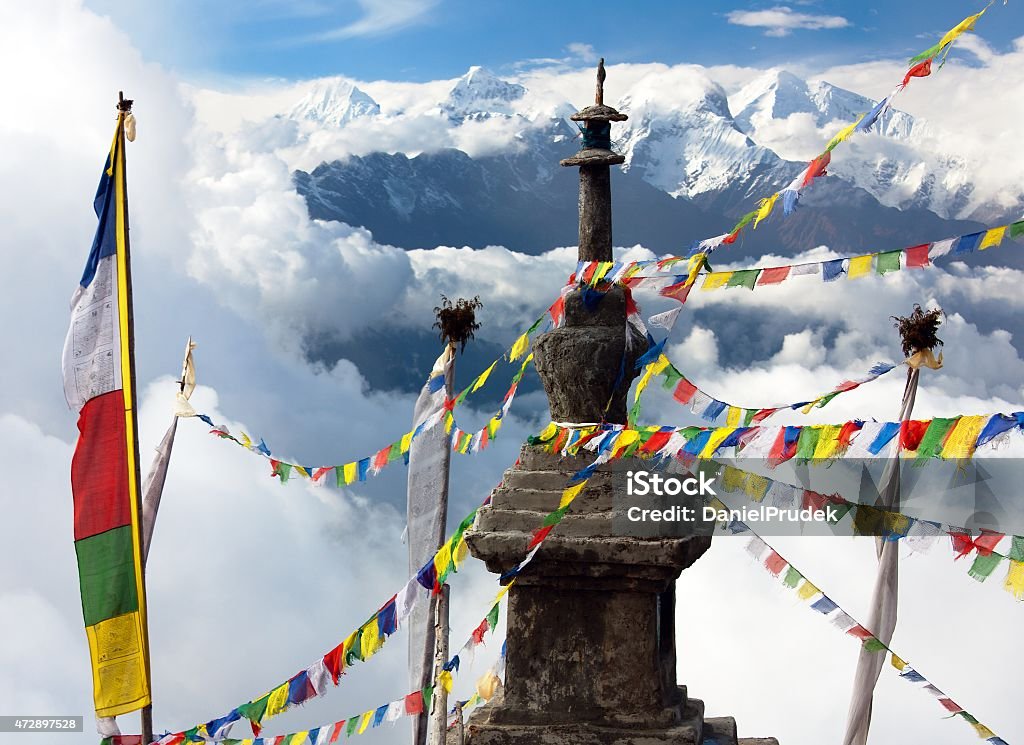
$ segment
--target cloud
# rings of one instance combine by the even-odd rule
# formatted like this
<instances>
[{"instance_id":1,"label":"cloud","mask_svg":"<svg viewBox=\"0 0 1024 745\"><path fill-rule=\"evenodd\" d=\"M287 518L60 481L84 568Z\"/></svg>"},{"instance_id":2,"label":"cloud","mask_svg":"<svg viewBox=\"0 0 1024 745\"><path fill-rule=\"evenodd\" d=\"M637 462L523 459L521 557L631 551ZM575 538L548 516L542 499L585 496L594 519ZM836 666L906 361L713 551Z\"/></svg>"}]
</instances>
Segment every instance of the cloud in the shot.
<instances>
[{"instance_id":1,"label":"cloud","mask_svg":"<svg viewBox=\"0 0 1024 745\"><path fill-rule=\"evenodd\" d=\"M570 56L586 63L597 62L598 56L591 44L576 42L566 45L566 50Z\"/></svg>"},{"instance_id":2,"label":"cloud","mask_svg":"<svg viewBox=\"0 0 1024 745\"><path fill-rule=\"evenodd\" d=\"M364 13L361 18L347 25L317 34L312 38L323 41L330 41L355 37L386 35L424 21L427 15L437 4L439 0L356 0Z\"/></svg>"},{"instance_id":3,"label":"cloud","mask_svg":"<svg viewBox=\"0 0 1024 745\"><path fill-rule=\"evenodd\" d=\"M850 25L849 20L841 16L818 15L798 12L786 6L777 6L771 9L756 11L734 10L727 14L728 23L736 25L766 28L765 35L777 37L786 36L794 30L814 30L843 28Z\"/></svg>"}]
</instances>

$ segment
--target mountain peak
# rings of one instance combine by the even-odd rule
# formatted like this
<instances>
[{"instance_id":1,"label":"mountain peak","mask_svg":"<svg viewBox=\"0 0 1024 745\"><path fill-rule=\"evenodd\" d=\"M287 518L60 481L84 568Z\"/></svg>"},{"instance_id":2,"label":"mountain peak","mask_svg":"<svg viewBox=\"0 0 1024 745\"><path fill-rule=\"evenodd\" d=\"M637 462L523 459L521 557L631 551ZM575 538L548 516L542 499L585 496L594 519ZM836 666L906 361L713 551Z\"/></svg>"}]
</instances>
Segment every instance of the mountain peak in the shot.
<instances>
[{"instance_id":1,"label":"mountain peak","mask_svg":"<svg viewBox=\"0 0 1024 745\"><path fill-rule=\"evenodd\" d=\"M292 119L312 121L327 125L340 127L358 117L380 115L380 106L376 101L350 81L340 77L320 79L314 82L305 96L289 111L287 116Z\"/></svg>"},{"instance_id":2,"label":"mountain peak","mask_svg":"<svg viewBox=\"0 0 1024 745\"><path fill-rule=\"evenodd\" d=\"M465 74L456 80L447 97L441 104L442 110L453 116L463 116L473 113L493 113L508 114L515 113L510 105L524 96L526 89L521 85L504 80L481 66L472 66Z\"/></svg>"}]
</instances>

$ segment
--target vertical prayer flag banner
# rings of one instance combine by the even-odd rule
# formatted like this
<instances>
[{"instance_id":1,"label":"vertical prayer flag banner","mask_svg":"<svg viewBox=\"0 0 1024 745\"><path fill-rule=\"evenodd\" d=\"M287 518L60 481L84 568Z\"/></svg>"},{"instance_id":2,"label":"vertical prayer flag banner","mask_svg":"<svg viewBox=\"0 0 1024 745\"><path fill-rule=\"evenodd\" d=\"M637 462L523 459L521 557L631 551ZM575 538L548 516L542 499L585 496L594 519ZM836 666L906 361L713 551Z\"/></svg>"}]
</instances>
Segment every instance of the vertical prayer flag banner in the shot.
<instances>
[{"instance_id":1,"label":"vertical prayer flag banner","mask_svg":"<svg viewBox=\"0 0 1024 745\"><path fill-rule=\"evenodd\" d=\"M141 557L138 460L133 382L134 374L131 344L130 270L128 256L123 113L93 201L98 224L81 282L71 301L71 320L62 359L65 394L70 407L79 413L78 427L80 432L72 462L71 476L74 508L74 534L84 618L92 666L95 711L98 717L111 717L139 709L150 703L149 667L145 596Z\"/></svg>"}]
</instances>

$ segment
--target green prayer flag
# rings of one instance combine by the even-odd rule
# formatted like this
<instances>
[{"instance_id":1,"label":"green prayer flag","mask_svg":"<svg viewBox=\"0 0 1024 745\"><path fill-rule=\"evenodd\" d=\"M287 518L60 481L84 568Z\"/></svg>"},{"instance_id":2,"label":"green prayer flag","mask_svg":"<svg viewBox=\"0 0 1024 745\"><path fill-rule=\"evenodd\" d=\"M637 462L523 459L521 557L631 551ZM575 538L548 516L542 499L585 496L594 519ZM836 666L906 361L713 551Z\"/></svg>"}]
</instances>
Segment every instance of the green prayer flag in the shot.
<instances>
[{"instance_id":1,"label":"green prayer flag","mask_svg":"<svg viewBox=\"0 0 1024 745\"><path fill-rule=\"evenodd\" d=\"M900 260L901 250L897 250L878 254L876 266L876 271L881 275L900 270Z\"/></svg>"},{"instance_id":2,"label":"green prayer flag","mask_svg":"<svg viewBox=\"0 0 1024 745\"><path fill-rule=\"evenodd\" d=\"M750 426L758 410L752 409L744 409L743 422L744 427Z\"/></svg>"},{"instance_id":3,"label":"green prayer flag","mask_svg":"<svg viewBox=\"0 0 1024 745\"><path fill-rule=\"evenodd\" d=\"M286 463L278 462L273 473L279 477L282 484L286 483L291 475L292 465Z\"/></svg>"},{"instance_id":4,"label":"green prayer flag","mask_svg":"<svg viewBox=\"0 0 1024 745\"><path fill-rule=\"evenodd\" d=\"M993 552L987 555L978 554L968 572L970 576L980 582L982 582L989 577L1004 557L999 554Z\"/></svg>"},{"instance_id":5,"label":"green prayer flag","mask_svg":"<svg viewBox=\"0 0 1024 745\"><path fill-rule=\"evenodd\" d=\"M736 270L726 283L726 287L744 287L753 290L761 269Z\"/></svg>"},{"instance_id":6,"label":"green prayer flag","mask_svg":"<svg viewBox=\"0 0 1024 745\"><path fill-rule=\"evenodd\" d=\"M1016 238L1024 234L1024 219L1013 223L1009 227L1009 234L1011 238Z\"/></svg>"},{"instance_id":7,"label":"green prayer flag","mask_svg":"<svg viewBox=\"0 0 1024 745\"><path fill-rule=\"evenodd\" d=\"M434 687L432 686L428 686L422 689L422 694L425 706L425 710L428 714L432 712L434 701L433 697Z\"/></svg>"},{"instance_id":8,"label":"green prayer flag","mask_svg":"<svg viewBox=\"0 0 1024 745\"><path fill-rule=\"evenodd\" d=\"M852 509L852 505L848 503L837 504L831 505L834 518L830 519L829 523L834 525L841 521L850 511Z\"/></svg>"},{"instance_id":9,"label":"green prayer flag","mask_svg":"<svg viewBox=\"0 0 1024 745\"><path fill-rule=\"evenodd\" d=\"M264 717L271 693L268 693L262 697L238 707L239 714L251 722L260 723Z\"/></svg>"},{"instance_id":10,"label":"green prayer flag","mask_svg":"<svg viewBox=\"0 0 1024 745\"><path fill-rule=\"evenodd\" d=\"M493 631L496 627L498 623L499 613L499 608L500 604L496 602L491 609L487 616L488 628Z\"/></svg>"},{"instance_id":11,"label":"green prayer flag","mask_svg":"<svg viewBox=\"0 0 1024 745\"><path fill-rule=\"evenodd\" d=\"M793 567L789 566L783 580L785 586L792 588L796 588L802 578L801 573Z\"/></svg>"},{"instance_id":12,"label":"green prayer flag","mask_svg":"<svg viewBox=\"0 0 1024 745\"><path fill-rule=\"evenodd\" d=\"M565 505L567 506L558 509L547 515L543 522L543 527L550 527L560 522L564 517L570 505Z\"/></svg>"},{"instance_id":13,"label":"green prayer flag","mask_svg":"<svg viewBox=\"0 0 1024 745\"><path fill-rule=\"evenodd\" d=\"M362 661L361 641L362 633L362 628L360 628L356 634L353 644L350 647L346 644L345 655L345 662L346 666L352 665L356 661Z\"/></svg>"},{"instance_id":14,"label":"green prayer flag","mask_svg":"<svg viewBox=\"0 0 1024 745\"><path fill-rule=\"evenodd\" d=\"M863 647L867 652L875 652L884 651L886 647L878 638L871 636L864 640Z\"/></svg>"},{"instance_id":15,"label":"green prayer flag","mask_svg":"<svg viewBox=\"0 0 1024 745\"><path fill-rule=\"evenodd\" d=\"M799 436L796 455L796 459L806 461L812 459L820 436L820 427L816 426L804 426Z\"/></svg>"},{"instance_id":16,"label":"green prayer flag","mask_svg":"<svg viewBox=\"0 0 1024 745\"><path fill-rule=\"evenodd\" d=\"M941 50L941 42L940 42L918 54L913 57L909 61L911 65L921 62L927 59L935 57Z\"/></svg>"},{"instance_id":17,"label":"green prayer flag","mask_svg":"<svg viewBox=\"0 0 1024 745\"><path fill-rule=\"evenodd\" d=\"M673 365L669 364L662 373L664 377L662 387L666 390L674 390L679 381L684 377Z\"/></svg>"},{"instance_id":18,"label":"green prayer flag","mask_svg":"<svg viewBox=\"0 0 1024 745\"><path fill-rule=\"evenodd\" d=\"M354 734L358 726L361 717L357 715L348 720L346 727L346 737L350 737L353 733Z\"/></svg>"},{"instance_id":19,"label":"green prayer flag","mask_svg":"<svg viewBox=\"0 0 1024 745\"><path fill-rule=\"evenodd\" d=\"M1024 562L1024 537L1018 536L1013 536L1012 539L1009 558L1015 561Z\"/></svg>"},{"instance_id":20,"label":"green prayer flag","mask_svg":"<svg viewBox=\"0 0 1024 745\"><path fill-rule=\"evenodd\" d=\"M938 457L941 452L944 441L948 433L959 418L934 418L922 437L918 447L915 463L919 465L930 459Z\"/></svg>"}]
</instances>

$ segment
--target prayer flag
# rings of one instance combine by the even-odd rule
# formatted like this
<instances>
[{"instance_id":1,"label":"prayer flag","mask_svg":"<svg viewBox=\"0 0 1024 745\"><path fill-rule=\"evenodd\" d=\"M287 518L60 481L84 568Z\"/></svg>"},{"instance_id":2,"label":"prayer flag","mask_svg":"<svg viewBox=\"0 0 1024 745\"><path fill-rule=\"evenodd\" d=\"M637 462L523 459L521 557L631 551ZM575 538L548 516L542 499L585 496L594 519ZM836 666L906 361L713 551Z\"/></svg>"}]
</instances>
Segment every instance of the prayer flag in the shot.
<instances>
[{"instance_id":1,"label":"prayer flag","mask_svg":"<svg viewBox=\"0 0 1024 745\"><path fill-rule=\"evenodd\" d=\"M71 301L71 320L62 359L65 394L70 407L78 412L79 436L71 466L74 535L84 619L92 664L94 704L97 717L111 717L139 709L150 703L148 646L143 565L135 402L127 232L127 199L125 187L124 118L121 114L93 203L98 225L80 283Z\"/></svg>"}]
</instances>

